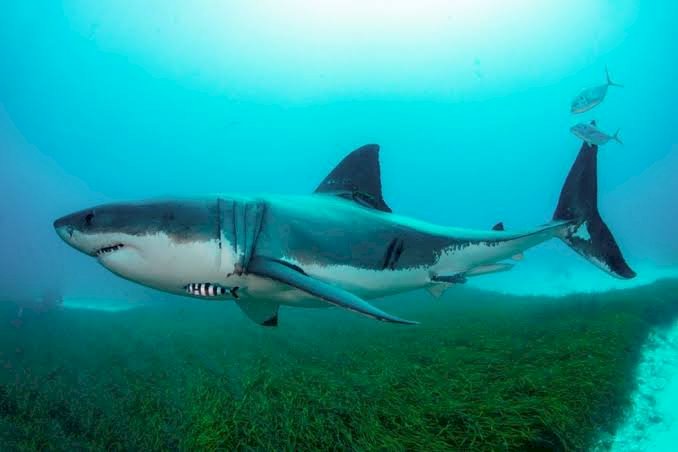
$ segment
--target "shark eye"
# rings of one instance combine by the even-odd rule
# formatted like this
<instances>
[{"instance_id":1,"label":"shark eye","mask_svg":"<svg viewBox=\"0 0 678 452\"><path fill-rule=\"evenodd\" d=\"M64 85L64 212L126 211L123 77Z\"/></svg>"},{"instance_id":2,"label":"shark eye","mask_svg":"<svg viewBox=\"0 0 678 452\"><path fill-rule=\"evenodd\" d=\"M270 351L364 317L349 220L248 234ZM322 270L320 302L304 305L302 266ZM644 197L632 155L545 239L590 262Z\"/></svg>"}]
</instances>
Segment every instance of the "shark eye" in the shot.
<instances>
[{"instance_id":1,"label":"shark eye","mask_svg":"<svg viewBox=\"0 0 678 452\"><path fill-rule=\"evenodd\" d=\"M85 223L89 226L91 226L94 216L94 214L92 213L88 213L85 217Z\"/></svg>"}]
</instances>

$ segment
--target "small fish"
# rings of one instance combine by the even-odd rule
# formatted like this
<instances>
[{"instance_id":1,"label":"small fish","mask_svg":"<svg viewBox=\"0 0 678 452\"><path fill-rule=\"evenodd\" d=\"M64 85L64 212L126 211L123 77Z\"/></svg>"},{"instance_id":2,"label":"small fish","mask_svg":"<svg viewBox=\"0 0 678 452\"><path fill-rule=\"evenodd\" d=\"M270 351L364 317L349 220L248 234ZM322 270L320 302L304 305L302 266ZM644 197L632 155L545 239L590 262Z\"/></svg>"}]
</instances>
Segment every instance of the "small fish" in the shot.
<instances>
[{"instance_id":1,"label":"small fish","mask_svg":"<svg viewBox=\"0 0 678 452\"><path fill-rule=\"evenodd\" d=\"M605 98L609 86L622 87L624 86L613 82L612 81L606 66L606 78L607 80L605 84L582 90L573 100L571 104L571 113L576 114L582 113L590 110L601 103Z\"/></svg>"},{"instance_id":2,"label":"small fish","mask_svg":"<svg viewBox=\"0 0 678 452\"><path fill-rule=\"evenodd\" d=\"M206 297L219 297L230 294L234 298L239 298L238 291L239 287L235 287L229 288L221 286L217 284L207 283L193 283L185 286L186 292L190 295Z\"/></svg>"},{"instance_id":3,"label":"small fish","mask_svg":"<svg viewBox=\"0 0 678 452\"><path fill-rule=\"evenodd\" d=\"M577 124L570 129L573 134L584 141L591 145L603 145L607 143L611 140L616 140L619 144L623 144L618 136L619 130L611 136L600 130L596 126L595 120L590 123L591 124L581 123Z\"/></svg>"}]
</instances>

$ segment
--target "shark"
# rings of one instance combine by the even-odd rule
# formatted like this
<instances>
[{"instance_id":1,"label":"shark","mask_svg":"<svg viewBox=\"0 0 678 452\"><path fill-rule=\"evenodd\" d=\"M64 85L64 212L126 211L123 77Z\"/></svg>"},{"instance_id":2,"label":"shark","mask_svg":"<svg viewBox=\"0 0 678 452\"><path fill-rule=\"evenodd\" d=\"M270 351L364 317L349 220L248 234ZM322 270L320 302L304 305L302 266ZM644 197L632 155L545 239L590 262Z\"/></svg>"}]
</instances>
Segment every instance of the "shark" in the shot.
<instances>
[{"instance_id":1,"label":"shark","mask_svg":"<svg viewBox=\"0 0 678 452\"><path fill-rule=\"evenodd\" d=\"M250 319L263 326L278 326L280 306L305 307L340 307L380 321L402 324L418 323L390 314L372 304L369 300L425 288L435 297L472 277L511 270L526 250L556 237L586 259L614 277L629 279L637 275L628 265L611 232L599 215L597 197L597 146L584 142L565 180L556 209L548 223L526 230L505 230L502 222L487 230L473 230L435 225L394 213L383 198L378 144L369 144L352 151L322 180L313 193L302 195L224 195L114 203L96 206L63 216L53 223L57 234L71 247L93 258L116 275L161 291L197 299L235 302Z\"/></svg>"}]
</instances>

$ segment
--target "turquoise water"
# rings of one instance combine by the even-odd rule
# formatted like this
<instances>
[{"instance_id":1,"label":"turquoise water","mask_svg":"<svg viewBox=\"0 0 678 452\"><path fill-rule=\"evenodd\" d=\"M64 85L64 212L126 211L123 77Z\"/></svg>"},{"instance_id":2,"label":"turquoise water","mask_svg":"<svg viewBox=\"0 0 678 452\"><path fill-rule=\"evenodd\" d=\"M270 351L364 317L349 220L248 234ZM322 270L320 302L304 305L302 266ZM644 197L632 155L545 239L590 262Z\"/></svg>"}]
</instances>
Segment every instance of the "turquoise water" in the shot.
<instances>
[{"instance_id":1,"label":"turquoise water","mask_svg":"<svg viewBox=\"0 0 678 452\"><path fill-rule=\"evenodd\" d=\"M88 314L106 326L106 315L129 315L138 308L146 313L138 325L145 329L149 309L203 309L197 301L169 295L121 279L67 246L55 235L51 222L62 215L104 202L221 192L309 194L346 154L366 143L379 143L384 198L396 213L441 225L487 229L501 220L508 229L526 229L550 220L566 175L582 143L569 130L576 122L593 120L610 135L619 128L623 145L611 142L601 147L598 165L600 211L638 277L629 281L610 278L555 240L528 252L511 272L476 278L468 284L474 289L524 296L552 296L631 289L678 275L678 201L678 141L677 42L674 29L678 7L671 2L609 1L542 2L525 0L499 1L350 2L287 2L82 2L6 2L0 9L0 211L0 298L7 309L3 321L17 336L4 335L0 347L32 351L31 366L54 352L29 319L16 324L17 308L32 312L45 290L58 290L65 299L55 314L36 307L42 327L51 324L46 316L57 315L52 327L66 331ZM271 355L285 337L284 330L313 313L291 313L275 334L259 332L237 310L228 308L228 327L262 339L254 354ZM579 116L570 114L570 103L580 90L605 83L605 69L623 88L611 87L602 104ZM303 343L323 332L315 329L308 337L294 333L294 356L312 373L313 361L305 362ZM121 448L186 447L199 443L190 442L118 444ZM419 292L411 296L427 300L414 313L424 318L435 314L438 305ZM406 431L393 444L356 440L359 447L403 448ZM371 324L333 310L319 315L354 322L363 330ZM92 364L84 351L83 360L67 364L86 373ZM239 447L292 446L286 442L242 443ZM27 413L2 419L5 427L31 417ZM16 361L4 371L3 382L15 381ZM78 435L54 436L68 449ZM153 343L153 335L166 334L156 326L149 336L137 335ZM11 429L0 432L15 440L22 435ZM179 365L158 357L158 367ZM396 300L381 303L398 313ZM338 365L329 355L321 358L327 366ZM92 405L105 411L102 400L90 400ZM445 302L454 303L454 293L447 293ZM242 350L253 345L243 339Z\"/></svg>"}]
</instances>

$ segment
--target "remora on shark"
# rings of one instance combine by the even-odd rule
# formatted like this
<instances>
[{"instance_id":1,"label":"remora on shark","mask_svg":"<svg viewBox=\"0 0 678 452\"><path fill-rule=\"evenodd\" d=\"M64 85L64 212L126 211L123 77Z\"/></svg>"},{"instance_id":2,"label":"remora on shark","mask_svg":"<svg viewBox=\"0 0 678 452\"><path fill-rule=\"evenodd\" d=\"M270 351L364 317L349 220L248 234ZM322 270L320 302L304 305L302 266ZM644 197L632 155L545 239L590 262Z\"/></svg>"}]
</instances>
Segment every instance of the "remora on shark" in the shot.
<instances>
[{"instance_id":1,"label":"remora on shark","mask_svg":"<svg viewBox=\"0 0 678 452\"><path fill-rule=\"evenodd\" d=\"M463 283L467 277L508 270L513 264L500 262L552 238L559 238L590 262L616 277L633 278L636 274L627 264L610 231L599 215L597 205L597 146L584 143L567 177L551 222L527 231L505 231L500 223L488 232L438 226L392 214L382 195L377 145L366 145L350 153L322 182L311 196L218 196L200 199L107 204L64 216L53 223L58 235L72 247L95 258L105 267L119 276L162 291L201 298L234 300L251 320L266 326L277 326L279 305L306 307L339 306L382 321L401 323L416 323L393 316L373 306L364 300L425 288L438 295L451 284Z\"/></svg>"}]
</instances>

